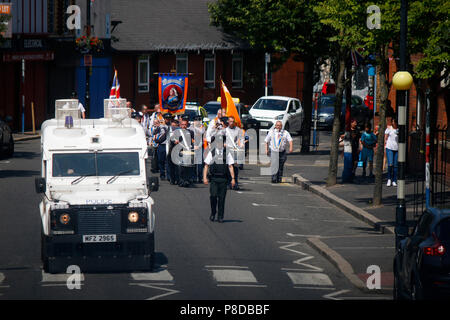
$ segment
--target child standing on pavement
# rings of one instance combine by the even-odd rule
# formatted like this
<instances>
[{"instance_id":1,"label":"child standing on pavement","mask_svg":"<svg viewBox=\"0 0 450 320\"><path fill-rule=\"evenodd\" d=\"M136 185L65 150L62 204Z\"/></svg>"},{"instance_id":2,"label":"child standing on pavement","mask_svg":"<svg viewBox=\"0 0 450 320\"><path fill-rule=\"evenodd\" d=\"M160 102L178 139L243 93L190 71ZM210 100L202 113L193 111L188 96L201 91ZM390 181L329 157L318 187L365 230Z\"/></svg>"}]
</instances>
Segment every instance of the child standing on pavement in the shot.
<instances>
[{"instance_id":1,"label":"child standing on pavement","mask_svg":"<svg viewBox=\"0 0 450 320\"><path fill-rule=\"evenodd\" d=\"M372 131L371 124L367 123L365 127L365 131L361 134L360 142L362 146L361 156L361 160L363 163L363 172L362 176L365 177L366 175L366 166L369 161L369 178L373 178L373 164L374 148L377 142L377 137Z\"/></svg>"}]
</instances>

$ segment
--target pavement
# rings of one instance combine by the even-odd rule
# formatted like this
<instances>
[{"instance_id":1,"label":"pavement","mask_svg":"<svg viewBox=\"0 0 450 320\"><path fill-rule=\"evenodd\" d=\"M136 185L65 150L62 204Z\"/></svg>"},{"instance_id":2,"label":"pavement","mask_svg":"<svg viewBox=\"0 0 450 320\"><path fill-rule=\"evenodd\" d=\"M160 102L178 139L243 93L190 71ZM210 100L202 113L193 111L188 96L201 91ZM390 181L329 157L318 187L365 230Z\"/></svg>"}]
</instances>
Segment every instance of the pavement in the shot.
<instances>
[{"instance_id":1,"label":"pavement","mask_svg":"<svg viewBox=\"0 0 450 320\"><path fill-rule=\"evenodd\" d=\"M40 139L40 130L38 130L34 132L26 132L22 133L22 132L13 133L13 138L15 142L22 141L37 139Z\"/></svg>"},{"instance_id":2,"label":"pavement","mask_svg":"<svg viewBox=\"0 0 450 320\"><path fill-rule=\"evenodd\" d=\"M331 132L319 131L319 147L306 155L300 154L299 136L294 137L294 153L289 155L285 167L285 176L283 185L299 186L299 198L302 199L302 189L310 192L326 201L333 206L325 205L317 200L322 206L309 205L306 209L315 213L316 209L336 212L336 217L330 217L320 220L322 224L330 222L333 226L331 230L318 225L314 228L316 232L299 232L298 228L286 233L289 239L302 239L301 243L309 246L319 253L335 267L351 284L362 292L391 294L393 284L392 263L395 251L394 238L394 227L396 200L396 188L383 185L383 206L375 207L371 205L371 200L375 181L360 177L362 168L358 168L354 183L346 184L341 184L341 178L343 166L343 159L339 156L338 177L338 184L332 187L326 187L326 179L328 171ZM270 178L258 177L258 166L246 166L246 170L242 171L242 183L251 185L258 184ZM367 280L371 273L371 266L379 267L381 274L381 288L373 290L368 289ZM13 138L18 142L40 138L40 132L33 133L27 132L25 134L15 133ZM270 221L287 220L293 223L300 217L294 213L291 217L276 218L274 214L266 218ZM273 208L277 204L259 204L253 198L251 204L259 211ZM407 181L407 204L412 201L412 195L413 187L411 181ZM249 194L254 198L265 193L249 190L245 188L238 194ZM352 225L352 219L345 218L345 214L350 215L364 224ZM288 198L291 202L295 193L291 192ZM234 224L242 220L229 220ZM413 218L412 213L407 216ZM273 186L268 182L263 182Z\"/></svg>"},{"instance_id":3,"label":"pavement","mask_svg":"<svg viewBox=\"0 0 450 320\"><path fill-rule=\"evenodd\" d=\"M374 180L367 177L362 177L362 168L357 169L355 178L353 183L342 183L343 157L339 154L338 165L338 182L335 186L327 187L326 182L328 171L331 132L325 131L319 131L319 147L306 155L300 154L294 146L294 153L289 155L286 164L285 173L293 183L315 194L335 206L367 224L367 230L361 230L361 238L349 237L329 238L321 236L308 238L308 244L317 250L341 271L357 287L363 291L367 290L368 267L373 265L381 267L381 289L372 292L388 292L392 290L393 282L392 264L395 251L394 233L397 187L386 187L386 171L384 175L382 197L382 205L376 207L371 204L374 190ZM406 180L406 196L407 220L411 226L416 218L414 211L414 181ZM374 233L372 237L366 236L368 230Z\"/></svg>"},{"instance_id":4,"label":"pavement","mask_svg":"<svg viewBox=\"0 0 450 320\"><path fill-rule=\"evenodd\" d=\"M384 234L322 198L296 185L287 176L284 183L272 184L269 177L260 175L260 167L247 165L240 172L241 190L228 192L224 224L209 221L209 200L208 186L198 185L193 188L182 188L170 185L167 181L161 181L160 190L151 195L155 202L154 209L156 216L156 270L151 272L86 273L81 276L81 288L71 289L67 287L68 274L51 275L43 272L40 257L40 218L38 208L41 196L34 192L34 177L40 174L40 140L18 141L14 157L0 161L0 200L3 204L0 220L0 299L77 299L250 300L346 300L365 299L376 300L393 298L385 277L393 249L374 247L374 242L388 248L393 242L391 234ZM382 290L364 290L371 265L380 265ZM298 172L295 167L289 166L287 174ZM291 164L299 155L292 155L288 160ZM385 255L378 255L377 250L385 251ZM329 259L325 253L330 254L335 259ZM346 256L345 251L355 252Z\"/></svg>"}]
</instances>

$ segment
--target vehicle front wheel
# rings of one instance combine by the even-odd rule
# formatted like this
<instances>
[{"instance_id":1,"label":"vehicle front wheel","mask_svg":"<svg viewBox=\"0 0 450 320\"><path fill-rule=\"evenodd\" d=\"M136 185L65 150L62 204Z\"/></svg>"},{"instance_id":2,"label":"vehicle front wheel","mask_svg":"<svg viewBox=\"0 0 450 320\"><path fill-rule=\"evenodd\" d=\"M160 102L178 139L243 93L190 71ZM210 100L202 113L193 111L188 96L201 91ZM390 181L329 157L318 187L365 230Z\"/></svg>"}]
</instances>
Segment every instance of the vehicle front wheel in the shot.
<instances>
[{"instance_id":1,"label":"vehicle front wheel","mask_svg":"<svg viewBox=\"0 0 450 320\"><path fill-rule=\"evenodd\" d=\"M6 153L7 158L8 157L12 157L14 153L14 140L12 136L10 136L10 137Z\"/></svg>"},{"instance_id":2,"label":"vehicle front wheel","mask_svg":"<svg viewBox=\"0 0 450 320\"><path fill-rule=\"evenodd\" d=\"M424 298L424 293L423 288L420 283L418 276L414 275L413 282L412 280L411 296L411 300L423 300Z\"/></svg>"}]
</instances>

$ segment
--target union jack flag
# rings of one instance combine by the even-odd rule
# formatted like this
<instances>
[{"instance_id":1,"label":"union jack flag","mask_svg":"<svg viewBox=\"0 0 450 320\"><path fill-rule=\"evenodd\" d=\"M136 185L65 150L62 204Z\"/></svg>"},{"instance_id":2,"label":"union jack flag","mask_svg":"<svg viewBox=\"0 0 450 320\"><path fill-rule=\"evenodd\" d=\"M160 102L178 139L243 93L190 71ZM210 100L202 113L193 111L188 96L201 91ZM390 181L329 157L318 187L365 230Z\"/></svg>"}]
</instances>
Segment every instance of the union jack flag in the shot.
<instances>
[{"instance_id":1,"label":"union jack flag","mask_svg":"<svg viewBox=\"0 0 450 320\"><path fill-rule=\"evenodd\" d=\"M120 86L117 74L117 70L115 70L113 81L110 93L109 99L113 99L120 98Z\"/></svg>"}]
</instances>

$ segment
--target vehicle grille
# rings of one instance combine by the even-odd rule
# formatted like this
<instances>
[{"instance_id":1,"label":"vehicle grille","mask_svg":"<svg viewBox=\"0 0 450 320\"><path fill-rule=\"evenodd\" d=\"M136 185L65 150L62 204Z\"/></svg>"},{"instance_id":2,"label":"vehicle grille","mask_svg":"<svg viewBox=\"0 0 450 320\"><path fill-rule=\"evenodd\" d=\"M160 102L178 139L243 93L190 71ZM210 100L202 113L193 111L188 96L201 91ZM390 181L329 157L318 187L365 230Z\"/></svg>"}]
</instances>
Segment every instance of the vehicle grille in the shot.
<instances>
[{"instance_id":1,"label":"vehicle grille","mask_svg":"<svg viewBox=\"0 0 450 320\"><path fill-rule=\"evenodd\" d=\"M121 211L89 211L87 212L79 212L78 217L78 233L83 235L94 234L117 234L121 232Z\"/></svg>"}]
</instances>

